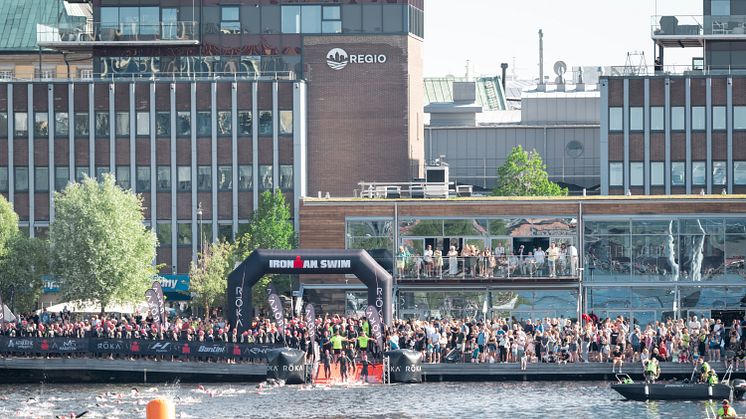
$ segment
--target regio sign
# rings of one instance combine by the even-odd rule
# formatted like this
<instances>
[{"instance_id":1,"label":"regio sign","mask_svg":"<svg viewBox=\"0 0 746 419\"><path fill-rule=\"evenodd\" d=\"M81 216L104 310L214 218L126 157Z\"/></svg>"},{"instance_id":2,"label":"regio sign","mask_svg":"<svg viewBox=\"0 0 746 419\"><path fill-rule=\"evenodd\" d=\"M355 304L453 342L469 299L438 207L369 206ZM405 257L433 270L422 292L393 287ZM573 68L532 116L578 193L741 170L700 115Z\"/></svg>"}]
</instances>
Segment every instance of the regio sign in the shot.
<instances>
[{"instance_id":1,"label":"regio sign","mask_svg":"<svg viewBox=\"0 0 746 419\"><path fill-rule=\"evenodd\" d=\"M327 53L327 63L330 68L337 71L344 69L350 64L382 64L387 62L387 56L383 54L348 54L343 48L334 48Z\"/></svg>"}]
</instances>

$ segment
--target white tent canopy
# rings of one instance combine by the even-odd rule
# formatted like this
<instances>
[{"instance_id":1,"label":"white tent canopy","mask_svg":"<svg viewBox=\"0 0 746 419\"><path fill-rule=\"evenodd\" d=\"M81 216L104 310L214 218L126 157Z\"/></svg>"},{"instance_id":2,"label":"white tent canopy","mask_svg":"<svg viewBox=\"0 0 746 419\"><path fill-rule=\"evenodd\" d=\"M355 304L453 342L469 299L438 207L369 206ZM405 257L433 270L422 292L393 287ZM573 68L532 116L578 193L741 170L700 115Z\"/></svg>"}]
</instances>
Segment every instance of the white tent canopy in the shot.
<instances>
[{"instance_id":1,"label":"white tent canopy","mask_svg":"<svg viewBox=\"0 0 746 419\"><path fill-rule=\"evenodd\" d=\"M89 301L72 301L70 302L65 302L46 307L46 312L57 313L67 311L74 313L101 313L101 307L99 304ZM143 302L136 304L112 304L105 307L105 312L110 313L130 314L137 313L147 313L147 303ZM43 310L37 310L37 313L41 313Z\"/></svg>"},{"instance_id":2,"label":"white tent canopy","mask_svg":"<svg viewBox=\"0 0 746 419\"><path fill-rule=\"evenodd\" d=\"M7 305L3 304L2 307L0 307L3 311L5 321L12 322L16 320L16 318Z\"/></svg>"}]
</instances>

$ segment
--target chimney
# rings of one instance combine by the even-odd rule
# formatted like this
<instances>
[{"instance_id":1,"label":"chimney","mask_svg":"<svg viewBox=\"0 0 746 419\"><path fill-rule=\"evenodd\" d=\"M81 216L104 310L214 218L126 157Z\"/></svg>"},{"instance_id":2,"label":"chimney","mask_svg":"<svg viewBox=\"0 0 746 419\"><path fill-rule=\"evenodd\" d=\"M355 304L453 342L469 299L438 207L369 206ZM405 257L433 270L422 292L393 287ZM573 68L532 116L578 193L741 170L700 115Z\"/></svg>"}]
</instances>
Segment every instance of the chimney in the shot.
<instances>
[{"instance_id":1,"label":"chimney","mask_svg":"<svg viewBox=\"0 0 746 419\"><path fill-rule=\"evenodd\" d=\"M507 91L506 90L506 74L508 67L508 63L501 63L502 75L502 82L503 92Z\"/></svg>"}]
</instances>

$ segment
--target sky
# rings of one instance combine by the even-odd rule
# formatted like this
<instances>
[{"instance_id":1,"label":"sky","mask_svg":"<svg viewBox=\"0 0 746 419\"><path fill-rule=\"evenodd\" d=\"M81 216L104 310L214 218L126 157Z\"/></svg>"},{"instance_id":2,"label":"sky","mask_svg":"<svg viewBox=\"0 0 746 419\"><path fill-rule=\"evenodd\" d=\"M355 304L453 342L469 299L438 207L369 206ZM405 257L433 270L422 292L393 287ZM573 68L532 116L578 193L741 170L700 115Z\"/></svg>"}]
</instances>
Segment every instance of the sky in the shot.
<instances>
[{"instance_id":1,"label":"sky","mask_svg":"<svg viewBox=\"0 0 746 419\"><path fill-rule=\"evenodd\" d=\"M425 75L429 77L452 75L463 76L466 70L466 60L470 60L473 74L500 74L500 63L507 62L511 74L514 58L517 76L522 79L538 78L538 30L544 31L544 67L546 75L553 75L553 64L559 60L565 61L570 68L577 66L621 66L625 64L627 53L633 51L643 51L648 65L653 66L653 43L651 39L651 24L657 8L658 15L698 15L701 22L703 0L425 0ZM690 65L692 56L701 56L701 49L666 49L665 64ZM686 19L680 18L680 25Z\"/></svg>"}]
</instances>

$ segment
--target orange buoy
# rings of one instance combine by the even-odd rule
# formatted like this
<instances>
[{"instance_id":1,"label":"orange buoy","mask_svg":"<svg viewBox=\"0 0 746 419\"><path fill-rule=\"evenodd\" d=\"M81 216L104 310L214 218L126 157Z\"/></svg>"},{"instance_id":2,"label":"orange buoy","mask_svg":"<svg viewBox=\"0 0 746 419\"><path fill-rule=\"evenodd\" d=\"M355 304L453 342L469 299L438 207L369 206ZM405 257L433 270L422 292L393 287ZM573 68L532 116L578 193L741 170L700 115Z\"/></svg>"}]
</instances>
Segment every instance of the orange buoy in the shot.
<instances>
[{"instance_id":1,"label":"orange buoy","mask_svg":"<svg viewBox=\"0 0 746 419\"><path fill-rule=\"evenodd\" d=\"M146 419L175 419L175 406L171 400L164 399L155 399L149 402L146 407Z\"/></svg>"}]
</instances>

